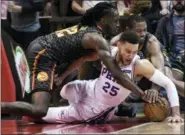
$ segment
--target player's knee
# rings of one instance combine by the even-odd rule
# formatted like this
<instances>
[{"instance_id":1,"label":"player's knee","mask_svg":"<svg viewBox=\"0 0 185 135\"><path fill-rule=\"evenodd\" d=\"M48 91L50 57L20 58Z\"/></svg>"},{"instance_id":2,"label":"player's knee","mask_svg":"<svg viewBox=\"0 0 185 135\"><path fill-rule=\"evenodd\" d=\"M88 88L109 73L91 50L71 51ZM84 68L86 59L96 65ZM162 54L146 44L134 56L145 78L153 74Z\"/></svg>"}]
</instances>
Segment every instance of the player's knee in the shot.
<instances>
[{"instance_id":1,"label":"player's knee","mask_svg":"<svg viewBox=\"0 0 185 135\"><path fill-rule=\"evenodd\" d=\"M70 93L72 92L70 91L74 89L74 87L73 83L69 83L65 85L64 85L60 92L60 96L65 99L69 99L67 98L69 94Z\"/></svg>"},{"instance_id":2,"label":"player's knee","mask_svg":"<svg viewBox=\"0 0 185 135\"><path fill-rule=\"evenodd\" d=\"M46 116L48 109L48 107L46 106L35 106L34 111L34 115L35 113L37 118L38 116L40 118Z\"/></svg>"},{"instance_id":3,"label":"player's knee","mask_svg":"<svg viewBox=\"0 0 185 135\"><path fill-rule=\"evenodd\" d=\"M71 87L70 84L65 84L67 85L64 85L60 92L60 95L61 97L66 99L66 97L67 93L66 95L67 92L70 88Z\"/></svg>"}]
</instances>

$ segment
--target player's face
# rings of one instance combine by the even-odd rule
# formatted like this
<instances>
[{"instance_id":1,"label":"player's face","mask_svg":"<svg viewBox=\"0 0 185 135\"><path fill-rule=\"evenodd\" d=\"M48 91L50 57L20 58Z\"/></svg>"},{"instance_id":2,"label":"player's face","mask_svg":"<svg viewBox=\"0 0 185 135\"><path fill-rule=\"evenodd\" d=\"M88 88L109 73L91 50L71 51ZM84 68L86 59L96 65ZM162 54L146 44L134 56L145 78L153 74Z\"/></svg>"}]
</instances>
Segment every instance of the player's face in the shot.
<instances>
[{"instance_id":1,"label":"player's face","mask_svg":"<svg viewBox=\"0 0 185 135\"><path fill-rule=\"evenodd\" d=\"M121 60L123 65L128 66L126 65L130 65L134 57L137 55L138 49L139 44L134 44L126 42L122 43L123 42L118 42L119 53L119 57Z\"/></svg>"},{"instance_id":2,"label":"player's face","mask_svg":"<svg viewBox=\"0 0 185 135\"><path fill-rule=\"evenodd\" d=\"M137 34L141 40L144 40L145 37L147 32L147 26L146 22L136 22L135 26L135 30Z\"/></svg>"},{"instance_id":3,"label":"player's face","mask_svg":"<svg viewBox=\"0 0 185 135\"><path fill-rule=\"evenodd\" d=\"M184 0L174 0L172 1L173 5L173 9L180 13L184 12L185 10L185 4Z\"/></svg>"},{"instance_id":4,"label":"player's face","mask_svg":"<svg viewBox=\"0 0 185 135\"><path fill-rule=\"evenodd\" d=\"M112 14L112 15L105 16L103 19L104 19L103 22L103 28L102 29L103 31L106 35L112 37L110 36L114 36L118 34L119 24L119 16L117 11L114 11Z\"/></svg>"}]
</instances>

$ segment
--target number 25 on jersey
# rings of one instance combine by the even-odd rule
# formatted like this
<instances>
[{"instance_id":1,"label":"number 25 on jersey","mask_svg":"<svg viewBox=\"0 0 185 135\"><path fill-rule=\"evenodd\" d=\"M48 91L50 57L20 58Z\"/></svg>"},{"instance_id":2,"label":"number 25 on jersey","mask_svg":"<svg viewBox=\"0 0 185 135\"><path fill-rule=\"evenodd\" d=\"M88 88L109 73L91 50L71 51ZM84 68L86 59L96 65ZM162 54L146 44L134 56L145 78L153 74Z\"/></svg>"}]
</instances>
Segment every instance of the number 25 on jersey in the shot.
<instances>
[{"instance_id":1,"label":"number 25 on jersey","mask_svg":"<svg viewBox=\"0 0 185 135\"><path fill-rule=\"evenodd\" d=\"M112 85L108 82L105 82L105 85L101 88L103 89L105 93L107 93L112 96L116 96L118 93L118 92L120 89L114 86L110 86Z\"/></svg>"}]
</instances>

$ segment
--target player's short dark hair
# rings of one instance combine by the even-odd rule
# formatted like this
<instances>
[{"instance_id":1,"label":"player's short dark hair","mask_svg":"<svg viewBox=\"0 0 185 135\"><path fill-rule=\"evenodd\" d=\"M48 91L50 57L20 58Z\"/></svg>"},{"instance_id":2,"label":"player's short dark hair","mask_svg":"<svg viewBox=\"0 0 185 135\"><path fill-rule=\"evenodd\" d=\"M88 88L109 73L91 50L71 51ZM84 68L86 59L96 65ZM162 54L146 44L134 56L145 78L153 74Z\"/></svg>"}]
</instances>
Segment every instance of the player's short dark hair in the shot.
<instances>
[{"instance_id":1,"label":"player's short dark hair","mask_svg":"<svg viewBox=\"0 0 185 135\"><path fill-rule=\"evenodd\" d=\"M134 44L138 44L139 42L139 37L138 37L136 32L131 30L127 30L123 32L120 38L120 42L126 42Z\"/></svg>"},{"instance_id":2,"label":"player's short dark hair","mask_svg":"<svg viewBox=\"0 0 185 135\"><path fill-rule=\"evenodd\" d=\"M82 26L95 26L97 25L97 21L98 23L101 19L101 18L105 16L113 13L116 9L112 4L105 2L101 2L97 4L93 7L86 11L86 12L81 19L80 24Z\"/></svg>"},{"instance_id":3,"label":"player's short dark hair","mask_svg":"<svg viewBox=\"0 0 185 135\"><path fill-rule=\"evenodd\" d=\"M134 16L135 15L128 17L128 20L127 25L128 23L127 27L130 29L135 28L135 23L144 22L146 22L145 18L141 16L138 15Z\"/></svg>"}]
</instances>

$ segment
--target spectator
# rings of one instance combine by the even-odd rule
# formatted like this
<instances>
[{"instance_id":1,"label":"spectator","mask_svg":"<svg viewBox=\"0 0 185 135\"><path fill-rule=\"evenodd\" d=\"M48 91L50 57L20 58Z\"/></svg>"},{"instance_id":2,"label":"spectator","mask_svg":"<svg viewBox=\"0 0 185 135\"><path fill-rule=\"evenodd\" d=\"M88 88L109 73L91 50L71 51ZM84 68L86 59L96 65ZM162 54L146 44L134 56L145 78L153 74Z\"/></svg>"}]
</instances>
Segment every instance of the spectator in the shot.
<instances>
[{"instance_id":1,"label":"spectator","mask_svg":"<svg viewBox=\"0 0 185 135\"><path fill-rule=\"evenodd\" d=\"M47 2L45 6L44 12L44 16L50 16L51 14L51 0L47 0Z\"/></svg>"},{"instance_id":2,"label":"spectator","mask_svg":"<svg viewBox=\"0 0 185 135\"><path fill-rule=\"evenodd\" d=\"M154 34L157 26L158 20L163 16L169 13L168 6L168 1L158 0L147 0L143 1L132 1L132 3L130 13L131 14L143 16L146 20L148 28L147 30L151 33Z\"/></svg>"},{"instance_id":3,"label":"spectator","mask_svg":"<svg viewBox=\"0 0 185 135\"><path fill-rule=\"evenodd\" d=\"M167 0L163 1L165 0L160 0L161 9L160 12L161 15L166 15L170 13L171 8L170 7L170 2L169 4L170 0Z\"/></svg>"},{"instance_id":4,"label":"spectator","mask_svg":"<svg viewBox=\"0 0 185 135\"><path fill-rule=\"evenodd\" d=\"M52 28L52 31L56 31L56 30L65 28L70 27L75 25L80 22L81 15L80 15L72 10L71 5L72 5L72 1L70 0L52 0L51 3L51 14L52 18L50 22L53 24L51 24Z\"/></svg>"},{"instance_id":5,"label":"spectator","mask_svg":"<svg viewBox=\"0 0 185 135\"><path fill-rule=\"evenodd\" d=\"M7 14L8 2L4 0L2 0L1 3L1 18L2 20L6 20L7 18Z\"/></svg>"},{"instance_id":6,"label":"spectator","mask_svg":"<svg viewBox=\"0 0 185 135\"><path fill-rule=\"evenodd\" d=\"M7 12L8 6L8 1L2 0L1 3L1 28L8 32L9 30L10 25L9 27L8 15L8 10Z\"/></svg>"},{"instance_id":7,"label":"spectator","mask_svg":"<svg viewBox=\"0 0 185 135\"><path fill-rule=\"evenodd\" d=\"M18 0L14 1L8 1L8 10L11 14L11 20L12 36L15 41L21 45L24 50L26 50L27 47L32 40L39 36L39 30L41 26L40 27L39 19L39 15L38 11L43 11L44 9L44 0Z\"/></svg>"},{"instance_id":8,"label":"spectator","mask_svg":"<svg viewBox=\"0 0 185 135\"><path fill-rule=\"evenodd\" d=\"M101 2L106 2L109 0L98 0L100 1L94 0L73 0L72 3L72 7L73 11L81 15L85 14L86 10L88 10L88 9L93 7L97 4Z\"/></svg>"},{"instance_id":9,"label":"spectator","mask_svg":"<svg viewBox=\"0 0 185 135\"><path fill-rule=\"evenodd\" d=\"M168 15L162 18L159 23L156 32L156 36L163 46L162 47L162 51L165 58L166 63L165 66L166 75L170 77L178 89L179 97L180 95L181 110L184 110L184 66L185 68L184 54L185 34L184 28L185 8L184 1L182 0L174 0L172 1L173 7L173 11Z\"/></svg>"},{"instance_id":10,"label":"spectator","mask_svg":"<svg viewBox=\"0 0 185 135\"><path fill-rule=\"evenodd\" d=\"M131 0L117 0L117 5L118 11L120 16L124 15L129 14L129 13L131 6Z\"/></svg>"},{"instance_id":11,"label":"spectator","mask_svg":"<svg viewBox=\"0 0 185 135\"><path fill-rule=\"evenodd\" d=\"M154 34L159 20L160 20L160 18L169 13L168 6L168 1L160 0L151 0L151 7L148 11L148 12L143 13L142 16L145 17L146 21L147 19L148 31L153 34Z\"/></svg>"}]
</instances>

